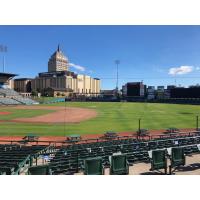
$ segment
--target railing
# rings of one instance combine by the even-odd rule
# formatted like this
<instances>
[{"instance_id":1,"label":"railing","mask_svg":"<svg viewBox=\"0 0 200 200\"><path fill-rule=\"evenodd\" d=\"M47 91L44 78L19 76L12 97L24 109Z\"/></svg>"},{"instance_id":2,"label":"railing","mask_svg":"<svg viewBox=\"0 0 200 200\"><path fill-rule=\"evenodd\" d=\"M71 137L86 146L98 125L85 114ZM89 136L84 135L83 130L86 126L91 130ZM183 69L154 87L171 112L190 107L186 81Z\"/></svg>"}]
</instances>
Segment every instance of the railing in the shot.
<instances>
[{"instance_id":1,"label":"railing","mask_svg":"<svg viewBox=\"0 0 200 200\"><path fill-rule=\"evenodd\" d=\"M71 142L66 139L67 140L44 140L30 141L26 142L22 139L23 140L10 140L0 139L0 143L17 144L15 143L24 144L40 144L42 143L48 145L52 145L57 146L64 145L83 144L94 143L98 142L113 141L129 139L135 139L139 142L144 142L153 141L157 139L159 139L159 141L164 141L167 139L172 140L180 138L184 136L190 137L194 137L194 136L198 137L199 136L200 138L200 131L192 131L188 132L184 132L174 133L155 135L151 136L146 136L138 138L137 135L133 135L119 136L111 140L112 139L105 139L101 137L97 138L86 139L82 139L78 142Z\"/></svg>"}]
</instances>

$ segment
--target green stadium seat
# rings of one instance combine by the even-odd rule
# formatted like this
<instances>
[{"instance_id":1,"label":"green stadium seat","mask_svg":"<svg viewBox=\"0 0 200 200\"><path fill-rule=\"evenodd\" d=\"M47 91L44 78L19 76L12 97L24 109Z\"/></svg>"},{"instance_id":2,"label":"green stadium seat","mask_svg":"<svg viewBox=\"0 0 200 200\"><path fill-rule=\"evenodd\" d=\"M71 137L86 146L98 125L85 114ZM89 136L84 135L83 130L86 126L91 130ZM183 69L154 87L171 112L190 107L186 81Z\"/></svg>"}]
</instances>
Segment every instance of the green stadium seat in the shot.
<instances>
[{"instance_id":1,"label":"green stadium seat","mask_svg":"<svg viewBox=\"0 0 200 200\"><path fill-rule=\"evenodd\" d=\"M172 168L175 168L176 170L176 167L183 166L185 165L185 158L184 149L181 147L174 147L171 149L171 153L170 157L171 163L169 167L169 171L171 175L172 173Z\"/></svg>"},{"instance_id":2,"label":"green stadium seat","mask_svg":"<svg viewBox=\"0 0 200 200\"><path fill-rule=\"evenodd\" d=\"M166 129L165 133L178 133L179 131L179 129L174 127L169 127L171 128Z\"/></svg>"},{"instance_id":3,"label":"green stadium seat","mask_svg":"<svg viewBox=\"0 0 200 200\"><path fill-rule=\"evenodd\" d=\"M151 169L150 169L151 171L163 169L165 170L165 174L167 174L167 165L166 150L154 150L152 151L151 162Z\"/></svg>"},{"instance_id":4,"label":"green stadium seat","mask_svg":"<svg viewBox=\"0 0 200 200\"><path fill-rule=\"evenodd\" d=\"M0 175L6 175L6 172L0 171Z\"/></svg>"},{"instance_id":5,"label":"green stadium seat","mask_svg":"<svg viewBox=\"0 0 200 200\"><path fill-rule=\"evenodd\" d=\"M30 134L28 135L24 137L23 136L23 140L29 142L33 142L38 141L39 136L38 136L35 134Z\"/></svg>"},{"instance_id":6,"label":"green stadium seat","mask_svg":"<svg viewBox=\"0 0 200 200\"><path fill-rule=\"evenodd\" d=\"M3 174L10 175L14 172L14 168L5 166L6 167L0 167L0 172Z\"/></svg>"},{"instance_id":7,"label":"green stadium seat","mask_svg":"<svg viewBox=\"0 0 200 200\"><path fill-rule=\"evenodd\" d=\"M141 129L137 131L137 136L144 137L145 136L149 136L150 133L149 133L148 129Z\"/></svg>"},{"instance_id":8,"label":"green stadium seat","mask_svg":"<svg viewBox=\"0 0 200 200\"><path fill-rule=\"evenodd\" d=\"M84 160L84 174L87 175L103 175L104 173L103 161L101 157L97 157L95 158L89 158Z\"/></svg>"},{"instance_id":9,"label":"green stadium seat","mask_svg":"<svg viewBox=\"0 0 200 200\"><path fill-rule=\"evenodd\" d=\"M110 174L113 175L124 175L129 174L129 166L126 155L122 154L120 155L115 155L111 156L111 161Z\"/></svg>"},{"instance_id":10,"label":"green stadium seat","mask_svg":"<svg viewBox=\"0 0 200 200\"><path fill-rule=\"evenodd\" d=\"M117 133L112 131L107 131L109 132L106 132L102 138L103 139L110 140L115 139L119 136L118 135Z\"/></svg>"},{"instance_id":11,"label":"green stadium seat","mask_svg":"<svg viewBox=\"0 0 200 200\"><path fill-rule=\"evenodd\" d=\"M77 134L73 134L73 135L66 136L66 141L73 143L75 143L81 141L81 136Z\"/></svg>"},{"instance_id":12,"label":"green stadium seat","mask_svg":"<svg viewBox=\"0 0 200 200\"><path fill-rule=\"evenodd\" d=\"M29 167L28 171L28 175L50 175L51 173L48 165L40 165L42 166L37 166Z\"/></svg>"}]
</instances>

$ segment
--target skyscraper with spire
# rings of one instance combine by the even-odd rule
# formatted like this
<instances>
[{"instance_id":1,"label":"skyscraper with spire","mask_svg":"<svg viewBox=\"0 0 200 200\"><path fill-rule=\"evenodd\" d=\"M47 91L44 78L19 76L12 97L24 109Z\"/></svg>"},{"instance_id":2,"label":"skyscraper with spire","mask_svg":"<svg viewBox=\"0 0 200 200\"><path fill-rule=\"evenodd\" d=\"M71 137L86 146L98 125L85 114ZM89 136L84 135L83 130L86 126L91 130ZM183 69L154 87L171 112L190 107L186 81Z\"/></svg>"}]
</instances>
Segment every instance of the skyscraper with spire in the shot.
<instances>
[{"instance_id":1,"label":"skyscraper with spire","mask_svg":"<svg viewBox=\"0 0 200 200\"><path fill-rule=\"evenodd\" d=\"M93 78L87 75L79 74L73 72L69 70L69 61L68 59L63 53L60 49L60 48L59 44L57 49L53 54L48 61L48 72L42 72L38 74L35 78L31 80L31 87L32 91L40 91L43 95L54 96L76 96L74 97L83 96L98 96L100 93L101 87L100 83L101 83L100 79L96 78ZM21 85L26 85L25 79L21 79L17 81L16 82L16 88L14 89L19 89L18 93L19 92L22 92L23 87L21 87ZM18 86L20 83L20 87L18 87Z\"/></svg>"},{"instance_id":2,"label":"skyscraper with spire","mask_svg":"<svg viewBox=\"0 0 200 200\"><path fill-rule=\"evenodd\" d=\"M64 71L68 71L69 69L69 63L68 59L63 53L60 49L60 45L59 44L57 49L50 58L48 62L48 72Z\"/></svg>"}]
</instances>

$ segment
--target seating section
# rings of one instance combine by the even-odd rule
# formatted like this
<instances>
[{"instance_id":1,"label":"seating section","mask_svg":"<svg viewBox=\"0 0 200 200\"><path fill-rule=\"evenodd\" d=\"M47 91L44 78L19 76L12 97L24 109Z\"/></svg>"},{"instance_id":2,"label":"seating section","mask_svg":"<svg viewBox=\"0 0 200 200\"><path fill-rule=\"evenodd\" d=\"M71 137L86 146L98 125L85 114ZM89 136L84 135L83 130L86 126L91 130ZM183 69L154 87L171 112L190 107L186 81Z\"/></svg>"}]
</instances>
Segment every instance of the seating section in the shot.
<instances>
[{"instance_id":1,"label":"seating section","mask_svg":"<svg viewBox=\"0 0 200 200\"><path fill-rule=\"evenodd\" d=\"M16 174L20 174L21 170L27 167L32 165L33 158L37 158L40 154L45 153L48 147L47 146L39 145L28 146L20 145L0 145L0 174L5 174L9 175Z\"/></svg>"},{"instance_id":2,"label":"seating section","mask_svg":"<svg viewBox=\"0 0 200 200\"><path fill-rule=\"evenodd\" d=\"M20 174L24 169L28 169L29 174L37 174L70 175L82 172L85 174L104 174L104 168L110 168L110 174L129 174L129 166L142 162L147 163L151 163L151 170L156 170L165 169L166 174L166 159L170 157L171 164L171 168L176 168L177 166L184 165L185 161L185 156L193 154L199 153L200 135L198 135L177 136L147 140L141 140L133 138L129 138L125 137L112 140L102 140L94 142L83 141L70 144L67 142L61 146L30 145L32 141L34 144L36 139L32 140L34 135L29 135L30 139L25 138L21 141L29 141L21 144L0 145L0 174ZM40 160L41 156L49 158L47 162L43 163L43 166L33 167L32 166L34 160L37 166L37 158ZM45 169L44 164L47 165ZM38 143L37 139L36 143Z\"/></svg>"},{"instance_id":3,"label":"seating section","mask_svg":"<svg viewBox=\"0 0 200 200\"><path fill-rule=\"evenodd\" d=\"M151 160L149 156L148 152L152 150L163 150L165 152L167 148L178 147L182 146L185 154L188 155L196 153L200 153L197 147L197 144L200 144L200 135L195 136L181 136L155 139L147 141L139 140L131 138L127 139L120 139L105 141L86 143L74 144L61 147L55 155L55 157L51 160L50 165L51 170L52 168L52 174L72 174L77 173L83 170L84 161L89 158L101 157L102 159L103 166L111 168L111 163L109 157L118 152L125 155L130 166L136 163L141 162L149 163ZM165 160L163 160L163 164L161 167L165 169ZM157 167L158 169L159 161L161 160L157 159ZM154 165L154 169L156 169L156 165Z\"/></svg>"},{"instance_id":4,"label":"seating section","mask_svg":"<svg viewBox=\"0 0 200 200\"><path fill-rule=\"evenodd\" d=\"M37 102L29 98L26 98L19 96L15 97L14 98L14 99L23 104L30 105L35 104L39 104Z\"/></svg>"},{"instance_id":5,"label":"seating section","mask_svg":"<svg viewBox=\"0 0 200 200\"><path fill-rule=\"evenodd\" d=\"M17 100L10 98L6 97L4 98L0 98L0 103L3 105L19 105L22 104L18 101L15 101Z\"/></svg>"},{"instance_id":6,"label":"seating section","mask_svg":"<svg viewBox=\"0 0 200 200\"><path fill-rule=\"evenodd\" d=\"M6 89L4 88L0 88L0 104L5 105L17 105L24 104L26 105L37 104L39 103L29 98L25 98L22 96L17 92L11 89L6 88Z\"/></svg>"},{"instance_id":7,"label":"seating section","mask_svg":"<svg viewBox=\"0 0 200 200\"><path fill-rule=\"evenodd\" d=\"M11 89L5 88L0 88L0 94L7 96L12 96L10 97L14 96L12 97L16 96L20 96L19 93Z\"/></svg>"},{"instance_id":8,"label":"seating section","mask_svg":"<svg viewBox=\"0 0 200 200\"><path fill-rule=\"evenodd\" d=\"M28 175L50 175L51 173L49 169L49 166L47 165L41 165L39 166L33 166L28 168Z\"/></svg>"}]
</instances>

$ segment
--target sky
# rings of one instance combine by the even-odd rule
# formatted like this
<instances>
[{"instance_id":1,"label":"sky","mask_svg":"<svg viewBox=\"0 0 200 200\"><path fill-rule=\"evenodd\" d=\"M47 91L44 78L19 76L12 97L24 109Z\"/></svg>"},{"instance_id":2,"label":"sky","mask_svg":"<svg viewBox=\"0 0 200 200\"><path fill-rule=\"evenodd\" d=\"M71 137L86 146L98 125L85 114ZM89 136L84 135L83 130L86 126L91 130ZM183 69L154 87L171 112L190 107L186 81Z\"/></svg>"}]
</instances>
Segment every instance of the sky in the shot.
<instances>
[{"instance_id":1,"label":"sky","mask_svg":"<svg viewBox=\"0 0 200 200\"><path fill-rule=\"evenodd\" d=\"M48 60L57 48L58 44L63 52L68 58L71 66L69 70L81 74L85 74L102 79L101 80L102 89L112 89L116 87L116 68L115 60L120 60L119 69L119 87L128 82L142 81L147 85L176 85L186 86L200 84L200 26L0 26L0 71L3 71L3 57L5 57L5 72L14 73L18 74L18 77L35 77L40 72L44 72L48 71ZM4 52L5 47L8 51Z\"/></svg>"}]
</instances>

